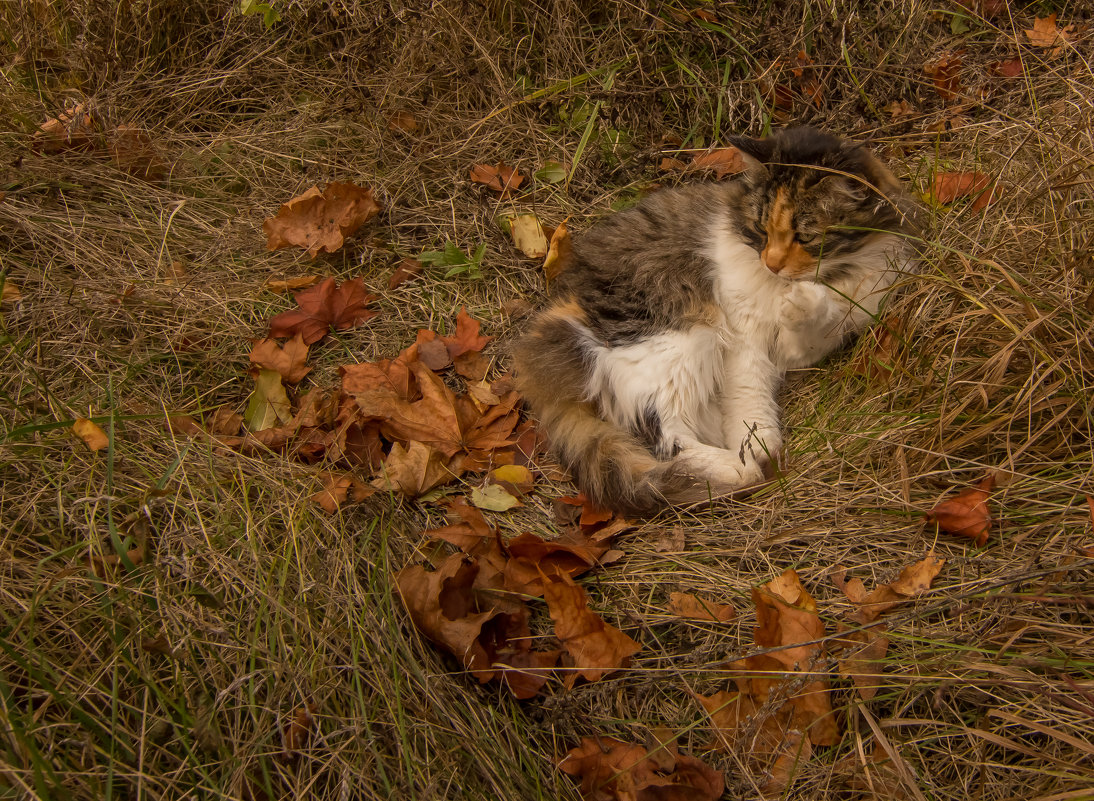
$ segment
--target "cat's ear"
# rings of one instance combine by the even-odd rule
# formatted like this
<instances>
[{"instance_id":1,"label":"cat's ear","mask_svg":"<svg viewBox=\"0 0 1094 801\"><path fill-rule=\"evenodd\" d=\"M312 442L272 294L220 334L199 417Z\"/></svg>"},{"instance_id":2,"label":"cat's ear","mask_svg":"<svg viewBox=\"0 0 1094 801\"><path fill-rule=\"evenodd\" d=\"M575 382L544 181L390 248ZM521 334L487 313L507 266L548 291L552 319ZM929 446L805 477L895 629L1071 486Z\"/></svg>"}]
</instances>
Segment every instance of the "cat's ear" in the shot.
<instances>
[{"instance_id":1,"label":"cat's ear","mask_svg":"<svg viewBox=\"0 0 1094 801\"><path fill-rule=\"evenodd\" d=\"M900 192L900 183L891 172L870 150L866 144L846 141L841 146L842 153L848 164L849 171L863 176L875 191L884 196L894 195Z\"/></svg>"},{"instance_id":2,"label":"cat's ear","mask_svg":"<svg viewBox=\"0 0 1094 801\"><path fill-rule=\"evenodd\" d=\"M728 136L727 141L739 151L744 164L746 174L757 176L766 175L767 170L764 165L772 159L775 144L769 139L756 139L740 136Z\"/></svg>"}]
</instances>

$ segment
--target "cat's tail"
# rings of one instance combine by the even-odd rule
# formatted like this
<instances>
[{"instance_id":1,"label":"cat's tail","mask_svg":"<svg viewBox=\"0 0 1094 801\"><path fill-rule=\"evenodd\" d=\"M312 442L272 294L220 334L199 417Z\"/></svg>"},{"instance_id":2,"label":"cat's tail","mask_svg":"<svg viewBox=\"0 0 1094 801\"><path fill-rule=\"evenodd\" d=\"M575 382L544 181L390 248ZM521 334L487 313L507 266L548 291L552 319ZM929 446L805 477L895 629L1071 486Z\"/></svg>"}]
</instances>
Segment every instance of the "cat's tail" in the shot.
<instances>
[{"instance_id":1,"label":"cat's tail","mask_svg":"<svg viewBox=\"0 0 1094 801\"><path fill-rule=\"evenodd\" d=\"M676 460L664 461L657 459L635 435L600 417L594 404L585 399L590 355L582 330L582 312L575 303L557 303L536 320L531 331L517 343L514 353L519 387L529 407L535 413L553 451L592 504L630 515L648 516L670 504L701 502L710 497L706 481L700 487Z\"/></svg>"}]
</instances>

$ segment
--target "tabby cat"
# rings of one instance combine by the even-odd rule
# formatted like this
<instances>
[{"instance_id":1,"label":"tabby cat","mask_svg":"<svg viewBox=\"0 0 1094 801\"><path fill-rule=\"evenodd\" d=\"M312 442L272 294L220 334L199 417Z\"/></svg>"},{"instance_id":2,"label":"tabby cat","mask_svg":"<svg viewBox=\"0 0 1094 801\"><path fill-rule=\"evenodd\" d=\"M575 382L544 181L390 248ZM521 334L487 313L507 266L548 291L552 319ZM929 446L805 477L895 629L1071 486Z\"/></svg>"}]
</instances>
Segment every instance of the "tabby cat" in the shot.
<instances>
[{"instance_id":1,"label":"tabby cat","mask_svg":"<svg viewBox=\"0 0 1094 801\"><path fill-rule=\"evenodd\" d=\"M555 300L537 316L514 350L517 382L557 456L592 502L626 513L644 515L668 504L687 504L733 493L763 481L782 445L776 394L786 370L814 364L872 321L892 284L916 265L911 239L914 205L897 180L865 147L807 128L793 128L763 140L733 138L748 169L726 184L706 183L656 191L633 208L611 216L573 240L573 260L557 282Z\"/></svg>"}]
</instances>

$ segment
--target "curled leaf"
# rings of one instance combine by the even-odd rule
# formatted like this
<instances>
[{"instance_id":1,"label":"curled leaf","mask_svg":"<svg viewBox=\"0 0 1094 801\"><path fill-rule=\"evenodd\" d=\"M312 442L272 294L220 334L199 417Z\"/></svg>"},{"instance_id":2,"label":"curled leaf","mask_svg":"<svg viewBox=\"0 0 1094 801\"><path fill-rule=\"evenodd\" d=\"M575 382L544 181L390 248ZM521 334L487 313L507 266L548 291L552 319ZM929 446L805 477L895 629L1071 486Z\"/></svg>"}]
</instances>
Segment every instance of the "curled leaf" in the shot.
<instances>
[{"instance_id":1,"label":"curled leaf","mask_svg":"<svg viewBox=\"0 0 1094 801\"><path fill-rule=\"evenodd\" d=\"M972 539L978 547L985 545L988 541L992 520L987 504L995 479L990 476L983 480L977 488L970 488L947 500L940 503L926 514L926 520L937 523L939 528L949 533Z\"/></svg>"},{"instance_id":2,"label":"curled leaf","mask_svg":"<svg viewBox=\"0 0 1094 801\"><path fill-rule=\"evenodd\" d=\"M87 446L93 452L101 450L109 445L109 439L105 433L97 424L86 418L77 418L73 424L72 430Z\"/></svg>"},{"instance_id":3,"label":"curled leaf","mask_svg":"<svg viewBox=\"0 0 1094 801\"><path fill-rule=\"evenodd\" d=\"M346 238L354 234L361 225L379 213L381 206L375 199L371 188L357 186L351 183L331 182L321 193L316 185L303 194L282 205L276 216L265 220L262 227L268 238L268 251L295 246L305 248L313 259L322 251L331 253L342 247Z\"/></svg>"}]
</instances>

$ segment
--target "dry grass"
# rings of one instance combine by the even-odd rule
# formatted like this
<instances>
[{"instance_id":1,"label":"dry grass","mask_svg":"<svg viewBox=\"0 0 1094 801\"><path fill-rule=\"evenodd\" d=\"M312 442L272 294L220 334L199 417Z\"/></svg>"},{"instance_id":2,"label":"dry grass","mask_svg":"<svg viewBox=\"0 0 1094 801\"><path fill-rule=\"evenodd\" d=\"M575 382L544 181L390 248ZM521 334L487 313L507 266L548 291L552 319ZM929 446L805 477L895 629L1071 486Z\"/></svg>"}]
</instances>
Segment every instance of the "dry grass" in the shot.
<instances>
[{"instance_id":1,"label":"dry grass","mask_svg":"<svg viewBox=\"0 0 1094 801\"><path fill-rule=\"evenodd\" d=\"M31 2L0 6L0 112L16 129L0 133L0 274L23 293L0 317L0 798L577 798L552 761L581 735L601 732L641 741L650 727L674 726L696 751L710 739L701 710L687 693L724 686L718 666L750 649L749 588L793 565L832 625L847 608L826 573L842 562L871 585L933 549L949 561L926 599L893 617L882 692L860 711L845 679L833 674L846 737L808 763L787 798L852 799L872 742L881 735L907 763L902 791L884 783L877 798L1071 801L1094 798L1094 647L1091 519L1083 495L1093 493L1091 432L1094 137L1089 38L1055 58L1028 45L1022 32L1051 2L951 30L956 4L797 2L712 7L719 25L678 19L679 5L282 2L284 19L268 31L233 2ZM338 336L316 353L314 384L333 385L337 364L394 353L420 328L446 326L463 303L497 336L499 369L520 322L499 311L505 302L543 296L537 266L517 257L493 219L512 205L579 228L655 180L662 134L701 148L729 131L761 132L772 119L757 80L790 81L790 61L805 47L820 69L826 96L818 109L799 102L787 118L870 140L920 190L937 170L977 169L1000 177L1007 194L984 215L962 206L935 212L922 273L891 307L906 323L901 363L890 382L867 382L852 369L867 341L788 381L789 452L783 481L749 501L647 521L621 542L627 556L587 582L596 607L644 645L633 671L521 705L468 679L418 638L392 592L391 571L421 557L419 533L437 511L383 500L328 519L305 499L318 487L317 469L277 458L243 457L165 433L164 416L246 404L248 344L285 300L263 290L265 278L313 271L363 278L380 295L381 318ZM265 252L259 224L287 198L328 179L372 184L385 202L386 214L342 251L312 264L298 252ZM90 102L105 128L131 121L150 130L171 169L162 183L138 180L95 153L34 154L30 134L68 100ZM984 550L925 528L921 512L994 468L1008 479L993 501L998 524ZM426 279L386 291L396 261L446 242L488 245L482 281ZM577 162L569 186L538 184L516 202L500 202L467 182L469 164L502 159L529 173L548 159ZM743 614L728 628L678 622L662 612L668 592L680 589L736 602ZM963 46L968 101L943 105L921 68L931 56ZM279 761L283 725L305 701L316 703L317 734L293 765ZM133 570L90 571L89 560L146 531L149 557ZM95 416L112 435L110 454L92 455L66 431L78 416ZM551 533L550 500L543 498L499 525ZM982 78L984 63L1021 53L1028 73L1010 82ZM735 799L755 796L734 755L713 755ZM409 109L422 125L413 135L388 129L389 114ZM1059 20L1091 23L1090 4L1061 3ZM882 108L902 98L918 110L895 122ZM686 547L664 549L664 531L682 528Z\"/></svg>"}]
</instances>

